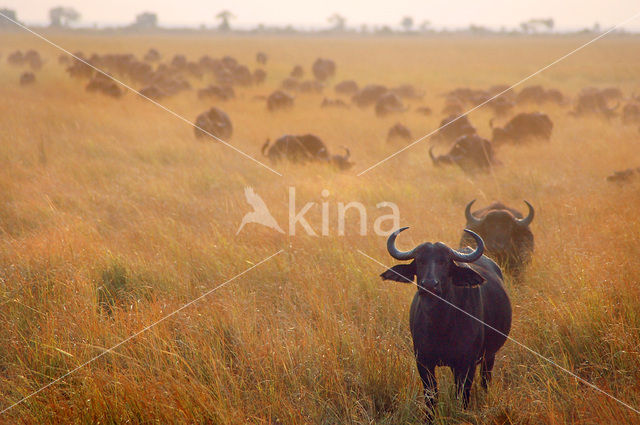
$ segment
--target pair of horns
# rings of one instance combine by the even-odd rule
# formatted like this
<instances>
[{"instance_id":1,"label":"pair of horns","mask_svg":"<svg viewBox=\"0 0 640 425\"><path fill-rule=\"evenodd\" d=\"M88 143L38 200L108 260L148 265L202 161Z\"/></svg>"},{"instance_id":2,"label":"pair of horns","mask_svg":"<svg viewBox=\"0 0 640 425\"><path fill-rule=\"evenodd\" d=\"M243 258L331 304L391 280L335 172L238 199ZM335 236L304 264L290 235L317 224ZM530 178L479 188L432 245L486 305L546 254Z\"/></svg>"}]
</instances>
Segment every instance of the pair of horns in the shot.
<instances>
[{"instance_id":1,"label":"pair of horns","mask_svg":"<svg viewBox=\"0 0 640 425\"><path fill-rule=\"evenodd\" d=\"M472 231L464 228L464 231L471 235L476 240L477 246L476 251L469 253L463 253L450 248L449 247L453 260L464 263L468 263L476 261L483 255L484 249L484 243L481 237ZM399 233L409 228L408 227L404 227L397 230L390 235L387 242L387 248L390 255L397 260L409 260L415 257L415 248L412 250L404 252L397 249L395 245L395 241Z\"/></svg>"},{"instance_id":2,"label":"pair of horns","mask_svg":"<svg viewBox=\"0 0 640 425\"><path fill-rule=\"evenodd\" d=\"M521 226L525 227L531 224L534 218L535 212L534 208L528 201L524 200L524 201L527 206L529 211L527 217L520 219L515 219L516 223ZM475 199L468 203L465 209L465 213L466 219L469 224L478 225L482 223L484 219L479 219L471 213L471 208L475 201Z\"/></svg>"}]
</instances>

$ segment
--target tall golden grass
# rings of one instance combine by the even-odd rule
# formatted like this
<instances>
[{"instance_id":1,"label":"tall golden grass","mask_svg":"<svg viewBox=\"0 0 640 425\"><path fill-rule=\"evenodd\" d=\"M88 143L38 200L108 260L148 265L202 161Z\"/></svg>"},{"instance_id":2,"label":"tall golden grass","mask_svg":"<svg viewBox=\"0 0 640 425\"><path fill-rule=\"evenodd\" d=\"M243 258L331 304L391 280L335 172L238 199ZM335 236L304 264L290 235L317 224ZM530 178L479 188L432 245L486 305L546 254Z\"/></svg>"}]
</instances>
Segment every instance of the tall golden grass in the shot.
<instances>
[{"instance_id":1,"label":"tall golden grass","mask_svg":"<svg viewBox=\"0 0 640 425\"><path fill-rule=\"evenodd\" d=\"M358 253L358 249L389 265L383 238L371 232L377 202L397 202L403 224L413 228L402 237L402 247L434 240L456 245L464 224L463 206L476 197L480 206L499 199L520 209L525 198L536 207L534 260L522 283L506 282L514 309L512 337L634 407L640 409L640 197L637 183L618 188L603 179L612 171L640 165L638 128L593 118L572 118L567 107L542 106L556 124L551 142L499 148L502 165L489 174L470 177L454 168L433 169L427 158L428 140L357 178L356 174L401 147L385 143L387 129L400 120L418 137L438 127L443 92L459 86L483 87L513 83L588 40L581 38L325 38L65 35L52 33L52 39L71 51L141 53L156 46L166 59L179 52L193 58L230 54L251 65L258 50L269 53L266 85L238 90L238 98L225 103L199 101L191 91L162 102L189 119L215 104L229 113L235 128L231 144L257 158L264 139L304 132L316 133L336 152L342 144L350 147L357 166L345 174L324 166L277 165L281 178L216 142L195 140L192 128L130 92L121 101L88 93L57 64L58 51L31 36L3 34L2 57L15 49L37 48L47 61L34 86L23 89L16 84L21 70L0 63L0 410L6 407L282 248L284 253L1 415L1 423L417 424L425 421L421 384L415 368L408 326L408 309L414 287L379 281L380 266ZM509 341L498 355L494 381L487 394L475 385L469 410L462 410L453 393L450 372L439 370L440 390L437 423L512 424L638 424L640 416ZM426 91L425 99L411 106L428 105L436 112L428 118L413 112L377 119L371 109L321 110L321 95L299 95L291 112L271 114L254 96L270 93L297 63L308 69L317 56L334 58L339 68L334 82L350 77L361 83L414 84ZM619 86L626 94L639 89L640 40L630 37L615 37L600 41L529 81L574 94L585 86ZM296 187L299 204L322 201L321 190L329 190L331 235L322 237L282 235L254 224L235 234L247 207L243 187L253 186L285 227L289 187ZM337 236L336 202L360 201L368 207L369 236L359 236L356 217L349 217L346 236ZM483 108L469 117L487 137L491 112ZM319 232L319 206L308 217Z\"/></svg>"}]
</instances>

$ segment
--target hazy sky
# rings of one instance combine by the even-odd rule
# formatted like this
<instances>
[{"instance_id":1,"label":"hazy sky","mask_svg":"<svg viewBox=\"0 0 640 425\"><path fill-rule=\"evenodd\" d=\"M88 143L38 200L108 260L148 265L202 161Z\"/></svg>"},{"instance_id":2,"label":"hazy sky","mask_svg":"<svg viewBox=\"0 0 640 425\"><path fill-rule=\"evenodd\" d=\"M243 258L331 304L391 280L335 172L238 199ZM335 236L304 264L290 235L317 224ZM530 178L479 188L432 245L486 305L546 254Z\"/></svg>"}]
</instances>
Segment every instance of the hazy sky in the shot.
<instances>
[{"instance_id":1,"label":"hazy sky","mask_svg":"<svg viewBox=\"0 0 640 425\"><path fill-rule=\"evenodd\" d=\"M598 21L603 28L618 23L640 11L640 0L536 0L393 0L389 1L361 0L200 0L109 0L105 1L85 0L0 0L0 5L17 10L19 19L28 23L47 23L47 12L52 6L63 5L73 7L82 13L82 24L122 24L131 22L136 14L145 11L157 12L161 25L183 25L196 26L202 24L211 25L215 23L214 16L219 10L228 9L238 17L231 23L240 26L260 24L290 24L301 27L318 27L327 26L326 18L336 11L346 17L348 25L357 26L363 23L375 25L386 24L397 25L403 16L412 16L417 25L424 20L430 21L434 27L466 27L471 23L497 28L502 26L513 27L522 21L534 17L553 17L559 29L573 29L591 26ZM635 29L640 28L640 18L626 26Z\"/></svg>"}]
</instances>

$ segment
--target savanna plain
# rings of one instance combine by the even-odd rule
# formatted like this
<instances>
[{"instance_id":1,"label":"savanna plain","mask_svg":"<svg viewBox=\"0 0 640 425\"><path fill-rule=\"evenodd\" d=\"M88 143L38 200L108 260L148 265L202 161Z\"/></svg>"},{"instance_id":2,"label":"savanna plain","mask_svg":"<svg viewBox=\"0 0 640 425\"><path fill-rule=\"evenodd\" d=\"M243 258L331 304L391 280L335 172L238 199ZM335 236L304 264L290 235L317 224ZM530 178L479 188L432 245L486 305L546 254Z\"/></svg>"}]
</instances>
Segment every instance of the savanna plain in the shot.
<instances>
[{"instance_id":1,"label":"savanna plain","mask_svg":"<svg viewBox=\"0 0 640 425\"><path fill-rule=\"evenodd\" d=\"M229 143L282 173L281 177L211 138L196 139L191 126L129 91L120 100L88 91L57 62L60 51L27 33L0 34L0 389L2 410L276 252L283 252L0 415L0 423L419 424L426 416L408 325L409 307L416 286L380 280L384 268L361 254L358 249L388 266L395 263L386 252L385 237L373 233L373 220L387 211L375 207L383 201L398 204L401 225L412 226L397 242L405 250L425 241L441 241L456 248L465 223L464 206L473 199L482 207L497 199L524 211L524 198L536 206L534 258L520 282L505 280L513 307L511 337L633 407L640 410L640 184L615 185L604 178L613 171L640 166L639 126L623 125L620 118L571 117L571 105L517 106L513 113L541 110L555 123L551 140L500 146L496 153L502 164L486 174L466 174L456 167L433 167L427 152L432 141L425 140L358 177L359 173L405 145L386 142L387 129L400 120L417 138L439 127L444 93L457 87L483 88L516 82L589 40L585 37L389 37L385 38L208 36L203 34L110 35L55 33L45 35L70 51L143 54L153 46L167 59L180 52L190 59L231 55L254 69L258 50L268 54L265 84L237 89L234 100L200 100L193 89L162 100L162 104L190 120L214 105L226 111L235 127ZM438 424L639 424L639 414L581 382L510 340L497 356L493 382L486 393L475 380L468 410L456 399L450 370L439 369ZM626 97L640 91L640 38L615 35L596 42L523 84L557 88L571 98L586 86L618 87ZM322 97L336 97L332 85L344 79L388 85L412 84L426 92L423 99L408 101L409 111L378 118L371 108L322 109ZM348 145L355 167L343 172L322 163L272 165L259 151L266 138L315 133L336 153ZM336 60L336 75L321 94L298 94L290 110L269 112L262 97L276 89L297 63L308 72L317 56ZM294 236L251 223L236 235L247 206L244 187L254 188L286 231L290 186L295 188L298 211L308 201L317 203L305 217L319 236L310 236L299 226ZM45 61L35 83L23 88L17 83L22 70L8 65L5 58L15 49L36 49ZM337 202L361 202L367 209L367 235L361 235L358 214L347 215L345 235L338 235ZM489 120L502 125L510 116L495 118L491 109L481 108L468 116L483 137L490 137ZM329 235L321 236L321 202L328 202ZM429 117L416 113L415 108L427 105L434 111ZM195 89L209 84L206 78L190 80Z\"/></svg>"}]
</instances>

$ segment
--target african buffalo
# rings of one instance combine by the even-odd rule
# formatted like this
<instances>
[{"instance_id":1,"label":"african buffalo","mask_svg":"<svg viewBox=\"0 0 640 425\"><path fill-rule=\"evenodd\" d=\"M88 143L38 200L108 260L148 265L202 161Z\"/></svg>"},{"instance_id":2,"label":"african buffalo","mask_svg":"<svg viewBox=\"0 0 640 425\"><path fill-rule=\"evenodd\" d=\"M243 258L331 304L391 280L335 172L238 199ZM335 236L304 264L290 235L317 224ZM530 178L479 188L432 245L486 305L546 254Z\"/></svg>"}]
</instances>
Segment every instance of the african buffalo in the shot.
<instances>
[{"instance_id":1,"label":"african buffalo","mask_svg":"<svg viewBox=\"0 0 640 425\"><path fill-rule=\"evenodd\" d=\"M410 141L412 138L411 132L408 127L400 123L396 123L394 126L389 129L387 136L387 142L400 141Z\"/></svg>"},{"instance_id":2,"label":"african buffalo","mask_svg":"<svg viewBox=\"0 0 640 425\"><path fill-rule=\"evenodd\" d=\"M433 151L433 145L429 150L429 155L434 165L439 166L443 164L457 164L465 173L471 173L479 171L486 171L495 165L499 165L499 161L495 158L494 151L491 142L475 134L462 136L455 141L448 153L444 155L434 156Z\"/></svg>"},{"instance_id":3,"label":"african buffalo","mask_svg":"<svg viewBox=\"0 0 640 425\"><path fill-rule=\"evenodd\" d=\"M496 144L506 142L521 142L529 140L533 138L538 138L546 140L550 139L553 127L553 124L548 115L538 112L532 113L521 113L512 118L503 128L493 128L493 122L490 123L493 130L493 136L492 141Z\"/></svg>"},{"instance_id":4,"label":"african buffalo","mask_svg":"<svg viewBox=\"0 0 640 425\"><path fill-rule=\"evenodd\" d=\"M93 92L97 92L116 98L120 97L125 93L116 82L112 79L101 73L97 73L88 83L85 88L86 91Z\"/></svg>"},{"instance_id":5,"label":"african buffalo","mask_svg":"<svg viewBox=\"0 0 640 425\"><path fill-rule=\"evenodd\" d=\"M292 107L294 102L294 97L280 90L276 90L268 96L267 101L267 107L269 111L274 111L280 109L284 109Z\"/></svg>"},{"instance_id":6,"label":"african buffalo","mask_svg":"<svg viewBox=\"0 0 640 425\"><path fill-rule=\"evenodd\" d=\"M450 115L441 121L438 131L434 137L436 139L440 139L446 141L453 141L464 135L473 135L477 132L475 127L471 123L466 115L461 116L455 115Z\"/></svg>"},{"instance_id":7,"label":"african buffalo","mask_svg":"<svg viewBox=\"0 0 640 425\"><path fill-rule=\"evenodd\" d=\"M530 229L530 225L533 220L535 211L531 204L525 201L529 211L527 217L523 218L522 213L499 202L495 202L485 208L471 212L471 208L475 200L473 200L465 207L466 227L480 235L486 243L486 253L493 259L506 271L515 278L519 278L530 261L534 248L534 236ZM459 246L464 246L472 241L467 234L463 233Z\"/></svg>"},{"instance_id":8,"label":"african buffalo","mask_svg":"<svg viewBox=\"0 0 640 425\"><path fill-rule=\"evenodd\" d=\"M598 114L608 119L613 117L616 115L615 111L619 105L609 106L609 102L612 98L615 99L612 95L605 90L590 87L582 90L579 94L575 102L574 109L569 113L574 116L581 116L587 114Z\"/></svg>"},{"instance_id":9,"label":"african buffalo","mask_svg":"<svg viewBox=\"0 0 640 425\"><path fill-rule=\"evenodd\" d=\"M351 80L345 80L333 86L336 93L351 95L356 93L358 90L358 85L355 81Z\"/></svg>"},{"instance_id":10,"label":"african buffalo","mask_svg":"<svg viewBox=\"0 0 640 425\"><path fill-rule=\"evenodd\" d=\"M621 185L630 182L640 176L640 167L634 168L636 169L631 168L614 172L612 175L607 176L606 180L610 182L617 183Z\"/></svg>"},{"instance_id":11,"label":"african buffalo","mask_svg":"<svg viewBox=\"0 0 640 425\"><path fill-rule=\"evenodd\" d=\"M290 77L299 79L303 77L304 75L304 70L301 65L296 65L292 70L290 73Z\"/></svg>"},{"instance_id":12,"label":"african buffalo","mask_svg":"<svg viewBox=\"0 0 640 425\"><path fill-rule=\"evenodd\" d=\"M235 92L231 86L222 86L210 85L197 91L197 95L199 99L203 99L214 98L221 100L227 100L235 97Z\"/></svg>"},{"instance_id":13,"label":"african buffalo","mask_svg":"<svg viewBox=\"0 0 640 425\"><path fill-rule=\"evenodd\" d=\"M330 78L334 76L336 71L336 65L333 60L329 59L318 58L312 65L312 71L315 78L319 81L325 81Z\"/></svg>"},{"instance_id":14,"label":"african buffalo","mask_svg":"<svg viewBox=\"0 0 640 425\"><path fill-rule=\"evenodd\" d=\"M469 230L464 230L475 239L477 247L474 251L469 248L457 251L441 243L423 243L409 251L401 252L394 245L398 234L408 227L404 227L392 233L387 240L387 248L390 255L400 261L413 260L408 264L395 265L381 274L382 279L410 283L416 279L417 289L410 308L410 327L417 367L424 387L425 400L430 410L434 407L438 392L435 371L436 366L449 367L453 372L457 393L462 395L464 408L468 406L471 388L477 364L481 365L481 383L485 390L490 382L496 354L506 341L511 326L512 312L509 298L503 286L503 277L500 269L495 262L483 255L484 245L482 238Z\"/></svg>"},{"instance_id":15,"label":"african buffalo","mask_svg":"<svg viewBox=\"0 0 640 425\"><path fill-rule=\"evenodd\" d=\"M223 111L213 106L211 109L202 113L196 118L194 130L196 138L206 137L207 133L221 139L226 139L232 136L233 129L231 121L228 115Z\"/></svg>"},{"instance_id":16,"label":"african buffalo","mask_svg":"<svg viewBox=\"0 0 640 425\"><path fill-rule=\"evenodd\" d=\"M366 107L377 102L384 94L388 92L388 88L381 85L371 84L365 86L352 96L352 101L360 107Z\"/></svg>"},{"instance_id":17,"label":"african buffalo","mask_svg":"<svg viewBox=\"0 0 640 425\"><path fill-rule=\"evenodd\" d=\"M329 161L330 159L327 148L323 141L317 136L310 134L304 135L285 135L279 138L270 146L269 138L263 145L261 149L262 154L266 156L273 162L277 162L282 159L286 159L292 162L301 163L320 160L323 161Z\"/></svg>"},{"instance_id":18,"label":"african buffalo","mask_svg":"<svg viewBox=\"0 0 640 425\"><path fill-rule=\"evenodd\" d=\"M256 61L261 64L263 65L267 63L268 58L265 52L258 52L256 55Z\"/></svg>"},{"instance_id":19,"label":"african buffalo","mask_svg":"<svg viewBox=\"0 0 640 425\"><path fill-rule=\"evenodd\" d=\"M396 112L402 112L408 109L403 105L402 101L398 95L392 92L387 92L378 99L375 106L375 112L377 116L381 117Z\"/></svg>"},{"instance_id":20,"label":"african buffalo","mask_svg":"<svg viewBox=\"0 0 640 425\"><path fill-rule=\"evenodd\" d=\"M332 165L341 170L346 170L351 168L354 164L354 162L350 161L350 150L346 147L344 147L345 151L345 155L336 155L338 154L331 155L329 161Z\"/></svg>"},{"instance_id":21,"label":"african buffalo","mask_svg":"<svg viewBox=\"0 0 640 425\"><path fill-rule=\"evenodd\" d=\"M25 72L20 75L20 77L19 82L21 86L25 86L33 84L36 82L36 78L34 73L32 72Z\"/></svg>"}]
</instances>

